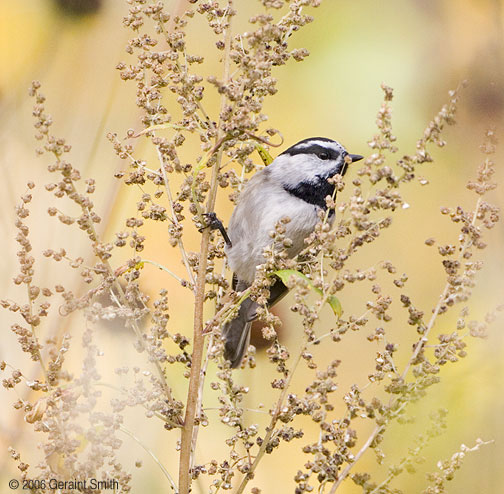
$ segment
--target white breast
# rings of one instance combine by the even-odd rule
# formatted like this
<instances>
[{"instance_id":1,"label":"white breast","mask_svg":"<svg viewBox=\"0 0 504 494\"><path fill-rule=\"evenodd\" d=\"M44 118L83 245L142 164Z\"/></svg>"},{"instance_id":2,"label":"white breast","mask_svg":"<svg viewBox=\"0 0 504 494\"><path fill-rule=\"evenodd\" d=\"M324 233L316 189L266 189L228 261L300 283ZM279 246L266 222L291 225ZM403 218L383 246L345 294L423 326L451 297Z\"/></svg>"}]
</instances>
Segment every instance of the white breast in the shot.
<instances>
[{"instance_id":1,"label":"white breast","mask_svg":"<svg viewBox=\"0 0 504 494\"><path fill-rule=\"evenodd\" d=\"M228 263L239 279L250 283L254 280L256 267L264 262L263 253L264 248L271 244L272 240L269 234L282 218L289 217L291 221L286 226L286 236L292 240L293 244L289 251L291 257L296 256L305 246L304 240L314 229L318 221L317 212L318 208L292 195L275 184L269 182L259 173L251 179L248 187L244 190L230 220L228 232L233 246L226 249ZM269 202L263 201L266 196Z\"/></svg>"}]
</instances>

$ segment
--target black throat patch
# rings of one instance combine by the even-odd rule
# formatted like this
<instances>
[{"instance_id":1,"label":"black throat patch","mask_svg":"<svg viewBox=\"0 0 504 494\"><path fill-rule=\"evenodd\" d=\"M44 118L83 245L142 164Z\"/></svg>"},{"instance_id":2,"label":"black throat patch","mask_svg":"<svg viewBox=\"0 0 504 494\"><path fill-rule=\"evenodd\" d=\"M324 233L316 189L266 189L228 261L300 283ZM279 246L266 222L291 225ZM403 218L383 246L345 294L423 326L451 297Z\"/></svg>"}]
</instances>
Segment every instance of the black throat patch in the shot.
<instances>
[{"instance_id":1,"label":"black throat patch","mask_svg":"<svg viewBox=\"0 0 504 494\"><path fill-rule=\"evenodd\" d=\"M334 185L330 184L326 179L319 177L319 181L317 183L307 182L302 182L294 187L286 185L283 186L284 190L296 197L308 203L319 207L325 211L327 208L325 199L328 195L331 196L334 192Z\"/></svg>"}]
</instances>

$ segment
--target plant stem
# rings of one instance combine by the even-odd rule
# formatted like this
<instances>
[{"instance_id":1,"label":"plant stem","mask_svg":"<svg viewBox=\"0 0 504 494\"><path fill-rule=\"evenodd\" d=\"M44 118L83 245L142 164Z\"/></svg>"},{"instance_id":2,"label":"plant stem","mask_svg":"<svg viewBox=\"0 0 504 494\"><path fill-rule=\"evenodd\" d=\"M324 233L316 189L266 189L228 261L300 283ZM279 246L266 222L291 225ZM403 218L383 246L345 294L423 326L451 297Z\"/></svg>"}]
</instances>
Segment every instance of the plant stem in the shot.
<instances>
[{"instance_id":1,"label":"plant stem","mask_svg":"<svg viewBox=\"0 0 504 494\"><path fill-rule=\"evenodd\" d=\"M205 381L206 373L209 361L209 355L207 351L200 373L200 379L197 397L196 412L197 417L201 417L202 411L202 406L203 392ZM191 450L192 454L190 460L190 471L194 466L194 452L196 448L196 445L199 428L199 423L195 425L193 431L191 445ZM213 341L216 335L211 334L207 347L210 348L213 346Z\"/></svg>"},{"instance_id":2,"label":"plant stem","mask_svg":"<svg viewBox=\"0 0 504 494\"><path fill-rule=\"evenodd\" d=\"M34 311L33 308L33 299L31 295L31 284L27 282L27 292L30 321L30 327L33 338L35 342L36 348L35 354L41 367L45 382L50 389L53 386L49 383L47 371L40 349L39 340L35 328L35 326L32 321Z\"/></svg>"},{"instance_id":3,"label":"plant stem","mask_svg":"<svg viewBox=\"0 0 504 494\"><path fill-rule=\"evenodd\" d=\"M177 487L173 479L167 470L151 449L146 446L139 438L130 431L120 424L119 429L138 443L152 458L157 464L160 468L163 473L168 480L175 494L178 494Z\"/></svg>"},{"instance_id":4,"label":"plant stem","mask_svg":"<svg viewBox=\"0 0 504 494\"><path fill-rule=\"evenodd\" d=\"M259 462L266 452L267 446L271 440L285 399L288 393L293 376L302 358L303 354L310 344L308 332L304 332L302 344L296 356L293 364L290 370L284 387L279 397L264 439L256 456L247 474L243 479L235 494L242 494L248 482L253 478L253 474L256 469ZM322 297L319 303L317 313L317 319L328 298L328 294L323 292ZM326 214L322 222L323 225L327 223L330 214ZM323 262L324 252L321 252L321 265ZM244 291L244 295L249 296ZM323 267L320 271L323 272ZM331 287L332 281L329 285Z\"/></svg>"},{"instance_id":5,"label":"plant stem","mask_svg":"<svg viewBox=\"0 0 504 494\"><path fill-rule=\"evenodd\" d=\"M362 447L356 455L353 462L347 465L345 469L341 473L331 489L329 494L334 494L342 482L346 479L354 465L358 461L371 445L374 440L378 435L384 428L384 426L376 426L364 445Z\"/></svg>"},{"instance_id":6,"label":"plant stem","mask_svg":"<svg viewBox=\"0 0 504 494\"><path fill-rule=\"evenodd\" d=\"M203 309L205 294L205 288L207 260L207 256L209 243L210 231L206 228L202 234L200 253L200 260L195 289L194 335L193 336L193 350L191 358L191 368L184 424L181 435L181 444L179 474L179 490L180 494L189 494L191 479L190 471L192 438L197 409L201 364L204 346L203 323Z\"/></svg>"},{"instance_id":7,"label":"plant stem","mask_svg":"<svg viewBox=\"0 0 504 494\"><path fill-rule=\"evenodd\" d=\"M435 322L448 293L451 285L447 282L436 306L429 322L427 328L422 337L417 343L415 347L415 350L406 367L401 377L404 380L411 366L418 356L420 352L424 347L425 344L428 340L428 336ZM481 197L479 197L476 204L475 209L471 223L473 227L475 226L481 204ZM459 260L463 259L465 252L472 244L472 243L469 237L462 247L457 258Z\"/></svg>"},{"instance_id":8,"label":"plant stem","mask_svg":"<svg viewBox=\"0 0 504 494\"><path fill-rule=\"evenodd\" d=\"M422 337L415 346L415 349L404 370L401 375L401 379L405 379L411 367L428 340L428 336L434 326L442 306L445 302L447 296L451 285L447 282L430 319L426 329ZM378 434L385 429L384 425L375 428L356 456L353 462L349 464L340 474L337 481L331 489L330 494L334 494L339 485L347 478L352 468L358 460L370 446ZM482 200L480 196L476 203L471 224L474 228L476 224ZM471 238L468 238L459 252L458 259L463 259L464 254L472 244ZM404 402L401 409L407 405L407 402Z\"/></svg>"},{"instance_id":9,"label":"plant stem","mask_svg":"<svg viewBox=\"0 0 504 494\"><path fill-rule=\"evenodd\" d=\"M169 274L179 282L182 282L182 279L180 277L164 266L152 260L146 259L141 259L141 262L150 264L156 267L161 270L165 271Z\"/></svg>"},{"instance_id":10,"label":"plant stem","mask_svg":"<svg viewBox=\"0 0 504 494\"><path fill-rule=\"evenodd\" d=\"M164 164L162 156L158 147L157 152L166 192L170 207L172 219L177 226L179 224L176 213L174 207L174 203L173 198L170 187L169 181ZM180 237L177 242L181 255L184 264L190 281L194 288L194 278L191 267L189 264L187 253L186 253L183 242Z\"/></svg>"},{"instance_id":11,"label":"plant stem","mask_svg":"<svg viewBox=\"0 0 504 494\"><path fill-rule=\"evenodd\" d=\"M95 251L95 255L100 259L108 274L113 280L112 286L117 291L119 304L121 306L129 306L123 289L108 260L98 252ZM173 400L171 390L167 382L164 370L159 360L153 358L152 361L158 375L160 385L169 403ZM153 355L145 343L142 333L135 319L127 319L126 326L132 328L138 340L139 344L143 350L147 351L150 357ZM92 221L90 221L88 237L97 245L99 236ZM91 217L90 209L77 201L77 203L81 208L83 213ZM78 193L74 183L71 183L72 192L76 197ZM55 155L59 163L60 161L59 155ZM111 287L111 295L113 291Z\"/></svg>"},{"instance_id":12,"label":"plant stem","mask_svg":"<svg viewBox=\"0 0 504 494\"><path fill-rule=\"evenodd\" d=\"M302 357L303 353L307 346L308 340L306 333L300 350L297 355L289 374L283 390L278 400L265 437L257 454L247 474L243 479L235 494L242 494L249 480L253 479L253 474L256 469L258 464L266 452L267 447L275 431L275 427L277 422L285 399L289 391L290 384L295 371Z\"/></svg>"},{"instance_id":13,"label":"plant stem","mask_svg":"<svg viewBox=\"0 0 504 494\"><path fill-rule=\"evenodd\" d=\"M193 336L193 350L191 360L191 367L184 425L181 435L181 444L179 470L179 494L189 494L191 483L191 474L190 469L193 445L197 438L193 436L199 400L201 373L202 360L204 349L203 314L205 295L207 260L211 231L207 228L202 231L198 271L195 288L195 300ZM216 160L212 168L209 194L206 208L207 212L213 212L215 205L218 187L217 179L222 158L223 131L219 125L214 148L217 153ZM224 83L228 83L229 75L229 70L231 38L231 17L228 15L228 24L225 35L224 74ZM227 100L224 93L221 98L220 116L222 114ZM230 6L233 0L228 0Z\"/></svg>"}]
</instances>

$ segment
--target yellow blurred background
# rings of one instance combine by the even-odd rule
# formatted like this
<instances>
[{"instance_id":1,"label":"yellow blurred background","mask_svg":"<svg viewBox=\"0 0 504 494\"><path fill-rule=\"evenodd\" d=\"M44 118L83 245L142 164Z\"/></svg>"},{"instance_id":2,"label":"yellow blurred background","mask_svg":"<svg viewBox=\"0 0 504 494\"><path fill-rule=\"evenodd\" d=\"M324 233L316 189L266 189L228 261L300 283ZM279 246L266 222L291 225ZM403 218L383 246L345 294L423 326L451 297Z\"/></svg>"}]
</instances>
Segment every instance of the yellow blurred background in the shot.
<instances>
[{"instance_id":1,"label":"yellow blurred background","mask_svg":"<svg viewBox=\"0 0 504 494\"><path fill-rule=\"evenodd\" d=\"M411 207L397 214L394 226L355 259L362 268L392 258L400 273L409 273L408 292L426 313L434 306L444 285L439 255L423 241L432 235L445 242L456 243L457 230L438 212L441 205L470 207L476 202L465 186L483 158L479 150L485 129L494 125L501 136L504 122L504 2L500 0L362 0L358 2L326 0L312 13L316 20L292 38L293 47L307 47L311 54L302 64L292 62L276 71L279 93L265 102L268 124L281 130L287 146L312 135L339 139L352 153L368 154L367 142L375 132L375 117L382 101L381 82L394 87L394 130L401 153L411 153L426 124L447 99L447 92L467 79L470 85L462 91L457 125L446 130L447 148L434 152L436 163L423 165L419 173L431 183L424 188L417 183L405 187L404 196ZM123 136L128 128L142 129L133 85L121 82L115 65L127 57L124 51L130 32L121 25L128 6L121 0L95 1L96 11L84 16L71 15L61 7L64 1L39 0L30 2L0 0L0 164L2 168L0 222L4 253L1 264L2 299L23 300L24 292L10 281L17 273L14 210L30 179L37 183L29 221L31 240L38 258L36 280L49 286L59 282L77 292L83 288L75 271L41 257L43 249L64 247L73 257L90 254L83 235L49 219L45 211L50 204L63 208L42 186L52 180L46 169L50 157L36 158L28 87L33 79L39 79L55 124L52 130L72 144L71 161L85 175L97 179L96 208L104 220L99 229L108 240L135 211L138 192L112 177L123 165L104 136L111 131ZM402 457L426 426L425 417L436 408L448 408L448 432L434 441L425 453L426 461L417 475L403 474L393 485L407 493L421 491L426 483L424 473L436 470L436 460L450 457L462 443L472 446L477 438L496 441L469 456L447 492L460 493L502 493L504 474L499 458L504 457L504 372L502 320L495 322L486 340L469 340L468 358L442 370L442 383L430 389L428 397L410 410L416 424L392 426L382 446L392 461ZM12 407L17 393L0 389L0 490L7 490L8 478L19 478L13 461L8 458L7 448L10 444L21 452L23 461L35 465L41 455L36 446L41 439ZM314 351L322 363L341 358L335 404L343 410L342 397L352 384L365 385L377 348L366 340L369 329L349 335L338 345L322 345ZM253 483L265 493L294 491L293 477L308 459L299 452L318 430L307 421L300 421L306 436L285 445L262 462ZM479 318L504 300L504 228L500 225L488 233L488 248L482 252L487 266L479 274L471 305L473 318ZM146 419L141 409L129 411L124 426L139 436L176 478L177 469L176 432L165 432L155 419ZM161 287L168 287L172 315L168 330L191 336L192 306L188 305L188 292L180 290L167 275L147 265L141 287L153 297ZM100 365L104 382L115 381L114 368L141 361L124 329L112 325L97 329L96 339L106 355ZM134 470L133 492L166 492L169 486L157 466L141 447L125 435L122 457L125 468ZM157 261L184 276L177 250L170 247L165 226L151 222L145 229L148 240L142 257ZM251 387L249 407L263 401L267 411L277 393L253 384L271 382L274 372L260 351L256 371L236 371L237 381ZM36 379L37 368L20 349L9 325L17 319L3 310L0 357ZM217 412L208 411L212 426L201 430L196 463L203 463L226 451L223 441L232 433L219 423ZM83 319L73 315L69 320L49 319L46 334L59 334L61 324L74 335L67 365L77 374L81 366L80 341ZM395 312L397 324L389 338L402 346L404 360L416 336L401 312ZM347 288L340 299L346 312L360 314L370 293L355 284L355 293ZM376 466L371 451L354 470L375 473L373 480L379 482L387 476L387 468ZM287 299L278 310L284 322L283 342L296 349L296 334L285 330L295 318L289 314ZM239 0L237 29L244 28L260 2ZM204 31L189 27L193 50L205 54L210 45ZM492 201L503 206L502 148L496 156L499 188L488 195ZM232 210L224 192L218 200L217 211L226 224ZM172 379L176 396L184 397L186 383L178 371ZM186 241L188 249L197 252L200 234L190 227ZM296 392L302 392L312 374L299 372L293 385ZM137 144L136 155L147 160L155 158L146 141ZM441 321L440 333L452 331L456 312ZM337 491L346 494L361 492L350 480ZM208 88L206 97L210 108L218 106L215 92ZM249 421L265 424L266 415L250 412ZM323 319L330 325L331 314L327 308ZM215 406L215 396L210 396L205 406ZM114 259L115 268L128 256ZM138 459L144 464L140 470L133 466ZM190 162L198 153L183 156ZM208 382L216 375L210 367ZM348 198L349 187L339 199Z\"/></svg>"}]
</instances>

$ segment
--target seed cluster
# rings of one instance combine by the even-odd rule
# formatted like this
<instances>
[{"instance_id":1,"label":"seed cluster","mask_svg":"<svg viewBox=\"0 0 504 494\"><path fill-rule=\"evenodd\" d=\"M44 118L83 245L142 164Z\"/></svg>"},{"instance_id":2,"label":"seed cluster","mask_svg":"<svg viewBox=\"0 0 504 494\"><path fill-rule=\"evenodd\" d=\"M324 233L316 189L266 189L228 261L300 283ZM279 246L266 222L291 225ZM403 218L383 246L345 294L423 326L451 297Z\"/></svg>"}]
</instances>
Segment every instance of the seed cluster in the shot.
<instances>
[{"instance_id":1,"label":"seed cluster","mask_svg":"<svg viewBox=\"0 0 504 494\"><path fill-rule=\"evenodd\" d=\"M235 201L251 174L259 168L254 150L267 157L280 132L266 126L265 104L277 91L277 70L291 60L302 61L309 52L289 47L291 36L313 20L305 11L319 5L319 0L261 0L246 32L237 33L233 25L240 9L237 1L189 0L190 7L171 14L161 0L129 0L124 26L133 33L126 49L128 59L116 65L122 79L133 84L141 121L122 136L107 134L114 152L125 164L115 177L136 191L136 210L106 242L99 228L103 222L92 201L93 194L103 193L93 178L85 178L69 160L70 145L50 132L52 123L38 82L31 84L39 153L50 157L47 213L87 241L90 255L73 255L66 246L33 253L28 217L36 184L29 182L16 212L19 272L12 282L27 289L24 301L1 300L0 305L21 317L12 327L22 349L40 368L35 377L0 361L3 387L18 391L23 383L31 394L21 393L13 406L41 437L42 462L37 468L26 464L15 449L9 450L24 479L113 478L120 482L120 492L131 491L131 473L117 459L124 435L141 442L123 423L126 409L142 412L142 419L158 420L160 429L171 435L182 433L176 449L180 457L179 481L162 466L171 489L187 494L194 479L214 493L223 490L262 492L253 484L255 473L265 461L274 461L283 443L296 440L307 461L292 470L296 493L314 492L333 494L342 483L350 479L367 494L398 492L392 484L401 473L414 471L426 446L446 428L446 411L433 413L429 428L399 462L388 466L383 440L390 424L411 422L408 407L424 397L429 387L440 382L442 366L467 356L469 336L482 338L497 316L492 310L481 320L470 320L469 302L482 264L481 251L486 247L485 233L499 222L499 210L487 198L494 188L496 133L488 130L482 150L486 157L467 188L477 199L473 209L444 205L440 214L459 228L458 238L439 243L433 235L424 242L439 259L446 282L433 309L418 303L414 280L390 260L381 260L372 266L359 266L358 256L394 225L393 218L408 206L404 184L417 180L424 187L429 181L418 174L423 164L432 162L431 146L444 147L443 130L454 123L460 88L449 93L449 101L429 123L412 153L401 154L392 127L393 89L383 84L384 102L377 114L377 132L368 143L371 151L350 185L339 174L329 180L336 188L300 256L289 259L288 215L276 224L253 285L242 293L234 292L225 264L224 240L206 228L205 213L214 212L217 196ZM224 359L220 329L249 297L257 303L264 338L271 342L267 355L274 401L265 407L260 385L253 394ZM97 333L104 325L131 332L140 360L115 369L120 385L106 395L107 380L100 375L97 364L103 353L97 343ZM363 334L362 345L372 344L374 355L365 384L342 389L338 382L347 357L322 361L317 350L322 343L332 345L331 354L341 354L339 343L354 331ZM291 312L298 321L298 348L288 348L276 332L282 321L266 307L272 285L280 277L292 292ZM183 277L176 268L143 258L147 222L154 222L160 237L184 268ZM45 286L34 269L43 257L58 268L65 263L81 275L78 286ZM213 426L218 420L226 427L224 456L211 453L204 460L196 448L199 428ZM184 306L174 307L168 288L147 296L152 265L175 279L185 298ZM426 494L441 491L461 464L462 456L475 449L465 447L430 476ZM369 448L387 473L378 480L369 473L353 471L356 464ZM207 59L191 47L190 28L202 29L213 48L214 60ZM48 316L62 317L82 313L82 331L62 323L57 332L48 332ZM65 359L78 340L83 353L82 373L71 376ZM338 301L351 290L365 297L361 312L352 313ZM175 326L169 315L175 310L194 314L194 330ZM201 250L193 253L186 248L188 230L201 232ZM398 332L408 332L416 339L411 349L391 341ZM144 139L154 151L155 159L143 157L136 144ZM255 349L251 346L241 367L256 368ZM301 425L300 416L318 429L318 437L311 437ZM321 323L321 313L329 307L334 312L330 328ZM205 75L208 63L221 62L222 74ZM444 318L442 330L438 321L443 314L458 310L455 324ZM293 392L293 382L304 368L302 392ZM211 110L210 92L220 98L219 110ZM190 393L184 399L179 383L188 381ZM344 187L351 188L348 199L340 201ZM258 411L267 417L265 428L257 419ZM212 398L218 410L207 407ZM255 398L262 402L249 408Z\"/></svg>"}]
</instances>

